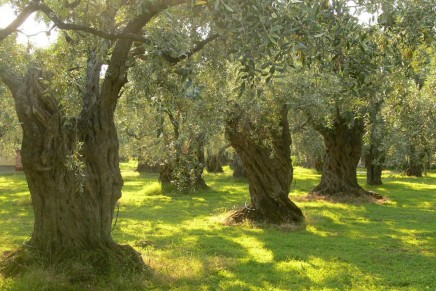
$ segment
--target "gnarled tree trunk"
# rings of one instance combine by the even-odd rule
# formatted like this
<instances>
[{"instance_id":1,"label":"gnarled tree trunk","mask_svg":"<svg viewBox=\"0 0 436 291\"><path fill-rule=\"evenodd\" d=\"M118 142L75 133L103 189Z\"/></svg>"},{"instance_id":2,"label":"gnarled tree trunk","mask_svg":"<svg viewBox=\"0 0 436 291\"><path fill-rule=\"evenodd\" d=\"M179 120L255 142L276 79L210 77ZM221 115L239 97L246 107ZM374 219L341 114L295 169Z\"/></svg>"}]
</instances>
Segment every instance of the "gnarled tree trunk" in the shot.
<instances>
[{"instance_id":1,"label":"gnarled tree trunk","mask_svg":"<svg viewBox=\"0 0 436 291\"><path fill-rule=\"evenodd\" d=\"M240 108L236 109L233 116L227 121L226 132L231 145L232 145L244 164L249 183L249 190L251 198L251 204L233 213L228 219L231 222L240 222L246 219L277 224L290 223L294 222L298 223L303 221L304 217L302 212L288 197L293 176L290 152L291 140L287 118L287 108L284 107L273 114L278 114L278 124L263 124L262 129L251 122ZM266 145L262 143L261 139L270 139L272 144Z\"/></svg>"},{"instance_id":2,"label":"gnarled tree trunk","mask_svg":"<svg viewBox=\"0 0 436 291\"><path fill-rule=\"evenodd\" d=\"M25 77L21 77L13 72L0 71L0 76L10 89L14 98L16 110L23 129L22 160L31 196L35 219L33 232L30 240L26 245L51 261L68 259L84 251L91 251L102 259L114 258L126 268L142 268L144 264L140 256L133 248L116 244L111 236L114 210L120 197L123 184L119 166L118 141L114 120L114 111L119 92L125 81L125 69L117 67L108 67L112 71L110 77L106 78L101 91L99 86L101 66L95 54L91 54L88 63L88 68L85 88L83 92L83 102L82 113L77 118L66 118L58 101L44 84L50 83L51 76L32 65ZM97 268L109 266L97 262ZM114 49L114 56L119 52L120 47ZM126 57L129 47L124 47Z\"/></svg>"},{"instance_id":3,"label":"gnarled tree trunk","mask_svg":"<svg viewBox=\"0 0 436 291\"><path fill-rule=\"evenodd\" d=\"M84 110L79 118L66 118L54 97L49 95L40 80L49 81L39 68L31 68L25 78L18 78L20 82L19 86L13 86L13 95L16 102L16 109L23 129L22 160L31 196L35 219L33 232L30 241L26 244L48 258L57 258L74 254L83 250L99 250L104 253L121 252L125 253L125 259L137 267L143 264L139 255L131 248L119 246L112 239L112 221L116 204L121 195L123 183L119 167L117 135L112 113L102 109ZM98 88L90 85L97 84L100 68L95 62L91 62L94 67L89 70L89 74L94 74L94 82L89 81L90 88L86 90L89 94L98 92ZM95 101L91 107L99 105ZM84 98L91 102L88 95Z\"/></svg>"},{"instance_id":4,"label":"gnarled tree trunk","mask_svg":"<svg viewBox=\"0 0 436 291\"><path fill-rule=\"evenodd\" d=\"M104 79L100 77L102 63L98 62L96 54L91 52L88 63L84 87L80 91L83 96L82 113L76 118L66 118L58 101L45 87L52 78L33 67L25 77L10 71L9 62L0 64L0 78L10 89L15 100L16 110L23 128L22 159L32 199L35 216L34 230L28 246L37 251L52 262L52 258L63 257L68 260L69 256L88 251L101 254L104 262L94 262L102 266L113 253L120 263L128 263L118 267L143 267L142 259L132 248L120 246L113 241L111 234L112 220L116 203L121 196L121 190L123 183L119 167L118 140L114 122L114 113L121 90L127 81L128 60L134 39L141 42L147 42L142 33L142 28L158 14L171 7L188 3L184 0L147 1L140 13L133 16L126 22L123 29L114 33L99 31L93 28L63 22L51 9L39 1L34 1L26 6L20 16L0 34L0 42L17 28L31 12L39 10L47 13L59 28L83 31L109 39L110 57ZM212 36L187 53L179 57L165 56L171 63L177 63L201 49L217 36ZM112 21L114 32L116 10L110 8L104 12ZM97 50L101 49L95 43L91 46Z\"/></svg>"},{"instance_id":5,"label":"gnarled tree trunk","mask_svg":"<svg viewBox=\"0 0 436 291\"><path fill-rule=\"evenodd\" d=\"M339 199L347 197L363 197L368 196L376 198L383 198L375 193L364 190L358 183L357 178L357 166L359 162L363 145L362 138L364 130L363 121L355 120L351 126L338 114L332 128L319 126L315 128L323 135L326 151L323 166L322 174L320 183L309 193L321 196L328 196L334 199Z\"/></svg>"}]
</instances>

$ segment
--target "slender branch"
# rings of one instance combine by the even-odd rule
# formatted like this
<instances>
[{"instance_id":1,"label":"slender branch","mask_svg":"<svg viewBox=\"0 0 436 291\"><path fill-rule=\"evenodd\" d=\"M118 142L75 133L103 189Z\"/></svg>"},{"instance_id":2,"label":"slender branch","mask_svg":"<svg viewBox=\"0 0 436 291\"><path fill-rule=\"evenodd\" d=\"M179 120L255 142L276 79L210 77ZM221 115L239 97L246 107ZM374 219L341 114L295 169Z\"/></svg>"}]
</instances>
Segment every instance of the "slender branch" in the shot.
<instances>
[{"instance_id":1,"label":"slender branch","mask_svg":"<svg viewBox=\"0 0 436 291\"><path fill-rule=\"evenodd\" d=\"M135 133L127 128L126 127L125 132L128 137L131 137L137 140L141 140L145 135L143 136L139 136Z\"/></svg>"},{"instance_id":2,"label":"slender branch","mask_svg":"<svg viewBox=\"0 0 436 291\"><path fill-rule=\"evenodd\" d=\"M52 27L50 30L46 31L41 31L31 34L27 34L25 33L21 30L18 29L15 31L23 35L28 38L29 38L39 35L37 34L41 34L43 33L47 35L49 35L52 29Z\"/></svg>"},{"instance_id":3,"label":"slender branch","mask_svg":"<svg viewBox=\"0 0 436 291\"><path fill-rule=\"evenodd\" d=\"M60 19L54 12L51 8L44 4L38 4L38 10L41 11L49 17L59 29L68 30L80 31L89 33L109 40L126 39L143 43L150 43L149 39L143 36L137 34L131 33L110 33L106 32L87 26L70 23L66 23L60 20Z\"/></svg>"},{"instance_id":4,"label":"slender branch","mask_svg":"<svg viewBox=\"0 0 436 291\"><path fill-rule=\"evenodd\" d=\"M200 42L193 48L187 52L177 57L172 57L169 53L165 52L160 52L160 56L166 60L168 62L173 65L178 63L188 58L197 52L198 52L203 49L206 45L216 39L221 35L217 34L213 34ZM146 60L146 51L145 47L141 46L139 46L130 51L130 56L135 57L136 57L142 60Z\"/></svg>"},{"instance_id":5,"label":"slender branch","mask_svg":"<svg viewBox=\"0 0 436 291\"><path fill-rule=\"evenodd\" d=\"M165 108L164 110L167 114L173 127L174 135L175 135L175 139L178 139L179 137L179 123L176 119L172 113L169 109Z\"/></svg>"},{"instance_id":6,"label":"slender branch","mask_svg":"<svg viewBox=\"0 0 436 291\"><path fill-rule=\"evenodd\" d=\"M306 128L306 127L309 123L309 120L306 120L306 121L294 127L292 130L293 133L298 132Z\"/></svg>"},{"instance_id":7,"label":"slender branch","mask_svg":"<svg viewBox=\"0 0 436 291\"><path fill-rule=\"evenodd\" d=\"M200 42L193 48L189 51L177 57L174 57L167 53L162 53L162 57L168 62L172 64L176 64L183 60L184 60L201 50L209 43L216 39L221 35L217 34L212 34L205 39Z\"/></svg>"}]
</instances>

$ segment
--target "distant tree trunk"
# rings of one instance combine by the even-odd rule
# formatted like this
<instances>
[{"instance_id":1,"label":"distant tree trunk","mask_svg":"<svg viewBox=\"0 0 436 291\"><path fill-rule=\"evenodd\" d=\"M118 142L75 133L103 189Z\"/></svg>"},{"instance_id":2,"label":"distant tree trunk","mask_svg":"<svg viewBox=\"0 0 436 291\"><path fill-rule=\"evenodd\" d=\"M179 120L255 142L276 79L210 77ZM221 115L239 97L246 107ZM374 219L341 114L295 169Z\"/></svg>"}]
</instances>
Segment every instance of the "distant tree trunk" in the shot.
<instances>
[{"instance_id":1,"label":"distant tree trunk","mask_svg":"<svg viewBox=\"0 0 436 291\"><path fill-rule=\"evenodd\" d=\"M423 177L423 170L422 165L416 164L413 164L409 165L405 172L407 176Z\"/></svg>"},{"instance_id":2,"label":"distant tree trunk","mask_svg":"<svg viewBox=\"0 0 436 291\"><path fill-rule=\"evenodd\" d=\"M138 164L136 170L137 172L156 173L160 172L161 170L161 162L159 161L153 161L149 159L143 157L139 157L138 160Z\"/></svg>"},{"instance_id":3,"label":"distant tree trunk","mask_svg":"<svg viewBox=\"0 0 436 291\"><path fill-rule=\"evenodd\" d=\"M220 173L224 172L224 171L221 164L219 155L217 153L216 155L208 154L206 161L206 170L210 173Z\"/></svg>"},{"instance_id":4,"label":"distant tree trunk","mask_svg":"<svg viewBox=\"0 0 436 291\"><path fill-rule=\"evenodd\" d=\"M173 179L173 171L171 163L168 162L163 164L162 165L159 172L159 182L163 184L170 184Z\"/></svg>"},{"instance_id":5,"label":"distant tree trunk","mask_svg":"<svg viewBox=\"0 0 436 291\"><path fill-rule=\"evenodd\" d=\"M382 185L382 166L378 164L373 164L371 163L366 165L367 173L367 184L372 185Z\"/></svg>"},{"instance_id":6,"label":"distant tree trunk","mask_svg":"<svg viewBox=\"0 0 436 291\"><path fill-rule=\"evenodd\" d=\"M417 152L414 146L412 144L409 149L409 153L406 165L405 166L405 173L407 176L411 176L422 177L423 175L423 170L424 168L423 163L421 157Z\"/></svg>"},{"instance_id":7,"label":"distant tree trunk","mask_svg":"<svg viewBox=\"0 0 436 291\"><path fill-rule=\"evenodd\" d=\"M21 150L19 149L20 150L16 150L15 168L15 171L23 171L22 159L21 154Z\"/></svg>"},{"instance_id":8,"label":"distant tree trunk","mask_svg":"<svg viewBox=\"0 0 436 291\"><path fill-rule=\"evenodd\" d=\"M191 183L190 188L194 190L207 188L207 185L203 177L204 168L206 163L204 149L204 136L205 135L201 134L195 137L191 140L193 141L188 150L188 155L192 155L194 157L192 167L191 165L191 170L193 173L192 185Z\"/></svg>"},{"instance_id":9,"label":"distant tree trunk","mask_svg":"<svg viewBox=\"0 0 436 291\"><path fill-rule=\"evenodd\" d=\"M418 161L413 161L408 164L406 170L405 169L405 174L408 176L422 177L423 175L423 164Z\"/></svg>"},{"instance_id":10,"label":"distant tree trunk","mask_svg":"<svg viewBox=\"0 0 436 291\"><path fill-rule=\"evenodd\" d=\"M237 153L234 153L233 158L233 159L231 162L231 167L233 170L233 177L236 178L247 178L245 167L241 159Z\"/></svg>"},{"instance_id":11,"label":"distant tree trunk","mask_svg":"<svg viewBox=\"0 0 436 291\"><path fill-rule=\"evenodd\" d=\"M366 127L369 144L365 147L363 156L367 173L367 185L382 185L382 171L385 160L385 152L383 148L383 132L385 132L385 122L382 117L381 110L383 105L384 99L383 98L373 104L368 113L369 115L369 122Z\"/></svg>"},{"instance_id":12,"label":"distant tree trunk","mask_svg":"<svg viewBox=\"0 0 436 291\"><path fill-rule=\"evenodd\" d=\"M204 140L203 135L199 135L199 136L191 138L189 144L184 147L179 146L179 147L175 149L175 156L162 167L160 172L159 181L163 184L174 184L180 192L193 192L197 190L206 188L207 185L203 177L203 173L205 165L204 144Z\"/></svg>"},{"instance_id":13,"label":"distant tree trunk","mask_svg":"<svg viewBox=\"0 0 436 291\"><path fill-rule=\"evenodd\" d=\"M368 150L365 154L364 157L365 161L365 165L367 172L367 184L372 185L382 185L382 172L384 159L383 156L384 156L383 152L379 151L375 146L371 145Z\"/></svg>"},{"instance_id":14,"label":"distant tree trunk","mask_svg":"<svg viewBox=\"0 0 436 291\"><path fill-rule=\"evenodd\" d=\"M291 140L287 118L287 110L284 106L278 113L279 124L274 124L262 125L262 130L256 129L254 124L245 115L238 106L235 111L233 116L227 121L226 131L229 141L242 160L245 167L249 183L249 190L251 198L251 205L243 208L232 214L228 219L231 222L240 222L246 219L256 221L261 221L275 224L279 224L295 222L301 222L305 219L302 212L288 197L292 180L292 166L290 156L290 152ZM259 143L262 138L271 138L271 143L269 146ZM256 137L252 134L254 130L261 135ZM264 128L268 128L266 133Z\"/></svg>"},{"instance_id":15,"label":"distant tree trunk","mask_svg":"<svg viewBox=\"0 0 436 291\"><path fill-rule=\"evenodd\" d=\"M383 198L379 195L365 190L358 184L357 177L357 166L359 162L362 150L363 122L354 120L354 124L350 127L344 119L338 115L332 128L319 126L315 128L323 135L326 151L323 165L323 169L320 183L312 190L310 194L324 196L328 196L334 198L343 198L349 196L361 197L362 196L370 196L376 198Z\"/></svg>"},{"instance_id":16,"label":"distant tree trunk","mask_svg":"<svg viewBox=\"0 0 436 291\"><path fill-rule=\"evenodd\" d=\"M314 167L317 172L321 173L323 168L324 160L324 156L320 155L317 155L316 159L315 157Z\"/></svg>"},{"instance_id":17,"label":"distant tree trunk","mask_svg":"<svg viewBox=\"0 0 436 291\"><path fill-rule=\"evenodd\" d=\"M208 153L206 161L206 170L210 173L220 173L224 172L222 166L226 164L227 161L225 151L231 146L228 144L223 147L219 150L217 154L213 154L208 151L206 152Z\"/></svg>"}]
</instances>

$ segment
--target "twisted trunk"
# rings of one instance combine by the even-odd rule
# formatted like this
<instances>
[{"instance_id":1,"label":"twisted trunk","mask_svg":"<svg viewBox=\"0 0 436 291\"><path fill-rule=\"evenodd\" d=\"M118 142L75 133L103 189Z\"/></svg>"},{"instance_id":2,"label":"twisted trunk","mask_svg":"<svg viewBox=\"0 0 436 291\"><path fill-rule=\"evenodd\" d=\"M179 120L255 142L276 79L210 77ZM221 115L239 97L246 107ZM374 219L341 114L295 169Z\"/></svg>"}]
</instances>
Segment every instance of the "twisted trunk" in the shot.
<instances>
[{"instance_id":1,"label":"twisted trunk","mask_svg":"<svg viewBox=\"0 0 436 291\"><path fill-rule=\"evenodd\" d=\"M137 267L143 262L134 250L117 245L112 238L112 220L116 204L121 195L123 180L119 169L118 144L117 136L112 114L103 109L95 110L87 110L78 118L66 118L62 112L55 97L48 94L40 80L48 79L38 68L31 68L24 78L16 77L21 86L14 86L12 90L18 115L23 128L22 161L31 196L35 219L33 232L30 240L27 244L47 258L67 257L83 250L102 250L106 252L123 249L129 253L126 257L133 258ZM98 92L98 87L92 87L86 89L87 93ZM99 66L93 68L92 74L99 74ZM98 106L95 99L88 109ZM88 83L95 85L97 81Z\"/></svg>"},{"instance_id":2,"label":"twisted trunk","mask_svg":"<svg viewBox=\"0 0 436 291\"><path fill-rule=\"evenodd\" d=\"M249 121L240 108L237 108L238 114L230 119L227 123L226 132L231 145L232 145L244 164L249 183L249 189L251 200L251 205L243 208L232 214L228 219L231 222L240 222L246 219L256 221L261 221L275 224L279 224L295 222L300 223L305 219L302 212L288 197L292 180L292 167L290 155L291 140L287 118L287 110L285 107L277 113L279 118L278 124L271 124L267 125L267 133L262 129L257 128L254 124ZM269 145L261 144L259 139L270 138L271 144Z\"/></svg>"},{"instance_id":3,"label":"twisted trunk","mask_svg":"<svg viewBox=\"0 0 436 291\"><path fill-rule=\"evenodd\" d=\"M362 140L364 129L363 122L357 120L350 126L343 118L338 115L332 128L328 128L320 126L316 128L323 136L326 149L326 153L324 159L322 174L320 183L312 190L310 194L322 196L327 196L340 199L348 196L355 197L370 196L378 199L383 197L375 193L364 190L358 183L357 178L357 168L360 158L363 144Z\"/></svg>"},{"instance_id":4,"label":"twisted trunk","mask_svg":"<svg viewBox=\"0 0 436 291\"><path fill-rule=\"evenodd\" d=\"M22 154L22 161L31 196L35 219L33 232L30 241L26 244L48 259L67 259L83 251L96 251L108 258L112 254L121 252L126 254L117 256L119 263L127 263L129 268L143 266L142 258L132 248L120 246L114 242L111 233L114 210L121 193L123 182L119 168L118 141L114 120L114 112L121 88L127 80L125 63L132 41L119 42L114 49L106 78L100 88L100 77L101 65L92 51L89 56L83 98L82 111L79 117L67 118L57 98L51 94L47 85L53 80L51 75L32 65L25 76L20 76L14 72L0 68L0 78L11 90L15 103L16 111L23 129Z\"/></svg>"}]
</instances>

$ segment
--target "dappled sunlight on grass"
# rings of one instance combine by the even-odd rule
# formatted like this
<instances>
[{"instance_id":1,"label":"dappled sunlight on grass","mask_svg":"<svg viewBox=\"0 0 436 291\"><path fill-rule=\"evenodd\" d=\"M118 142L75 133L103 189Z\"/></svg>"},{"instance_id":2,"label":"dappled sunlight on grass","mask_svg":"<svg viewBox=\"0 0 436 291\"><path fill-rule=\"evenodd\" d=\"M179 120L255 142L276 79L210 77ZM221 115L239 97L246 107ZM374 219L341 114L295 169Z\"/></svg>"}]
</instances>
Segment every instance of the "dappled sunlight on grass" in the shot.
<instances>
[{"instance_id":1,"label":"dappled sunlight on grass","mask_svg":"<svg viewBox=\"0 0 436 291\"><path fill-rule=\"evenodd\" d=\"M153 277L149 283L157 290L177 289L182 290L322 290L387 290L408 289L415 290L436 289L436 265L435 261L436 213L435 205L436 176L433 172L426 178L408 178L391 172L384 175L384 185L367 187L364 183L364 174L358 176L362 186L388 197L390 202L381 205L368 203L351 204L322 201L306 201L302 198L318 183L320 175L313 170L294 167L295 178L292 184L290 196L303 211L306 217L305 228L284 228L246 223L239 226L227 226L222 223L229 211L250 202L246 179L234 179L228 166L222 174L204 174L209 188L193 194L167 193L157 181L158 174L141 174L134 171L137 164L130 162L121 164L125 184L119 206L115 211L116 221L113 232L114 240L122 244L129 244L142 253L145 262L153 268ZM2 218L0 252L20 246L32 234L33 214L28 191L23 174L0 176L0 214ZM9 283L1 280L0 289L6 289Z\"/></svg>"},{"instance_id":2,"label":"dappled sunlight on grass","mask_svg":"<svg viewBox=\"0 0 436 291\"><path fill-rule=\"evenodd\" d=\"M156 270L158 284L167 288L177 288L187 289L214 286L224 289L264 289L333 288L384 289L388 286L428 286L435 275L421 276L421 281L413 279L414 271L406 267L410 258L428 268L435 251L430 238L434 222L429 220L433 213L408 208L412 205L426 205L425 209L431 210L432 199L424 200L433 186L417 185L407 179L406 189L402 189L402 184L387 184L380 186L384 195L395 197L393 201L383 205L364 204L352 205L322 201L296 201L307 217L307 226L305 231L285 232L276 229L245 225L238 227L228 227L221 224L227 211L249 202L248 186L246 181L233 179L227 167L224 174L205 174L210 189L189 195L168 195L162 192L158 183L146 179L157 179L156 176L146 176L142 186L136 182L139 177L131 174L126 178L126 185L132 189L126 192L121 201L123 206L119 225L114 232L115 237L134 245L145 245L141 249L144 256ZM296 167L291 197L305 196L319 181L319 175L315 171ZM408 189L425 194L409 198ZM396 205L404 205L410 212L396 210ZM387 273L384 266L390 262L395 266ZM417 218L426 221L424 225L417 224ZM136 183L129 184L131 178Z\"/></svg>"},{"instance_id":3,"label":"dappled sunlight on grass","mask_svg":"<svg viewBox=\"0 0 436 291\"><path fill-rule=\"evenodd\" d=\"M29 239L33 226L33 210L31 206L31 200L26 181L25 180L24 173L14 173L0 176L0 215L1 219L0 228L0 253L16 248Z\"/></svg>"},{"instance_id":4,"label":"dappled sunlight on grass","mask_svg":"<svg viewBox=\"0 0 436 291\"><path fill-rule=\"evenodd\" d=\"M247 260L253 260L259 263L268 263L273 261L274 256L271 250L266 249L263 242L259 241L257 238L249 236L245 236L241 237L236 237L231 240L236 243L241 245L247 252Z\"/></svg>"},{"instance_id":5,"label":"dappled sunlight on grass","mask_svg":"<svg viewBox=\"0 0 436 291\"><path fill-rule=\"evenodd\" d=\"M308 257L307 266L305 269L306 274L314 284L320 287L324 286L335 285L343 286L346 288L357 288L361 285L367 287L374 286L378 276L364 274L364 272L354 265L346 262L341 262L339 259L327 260L314 256Z\"/></svg>"}]
</instances>

